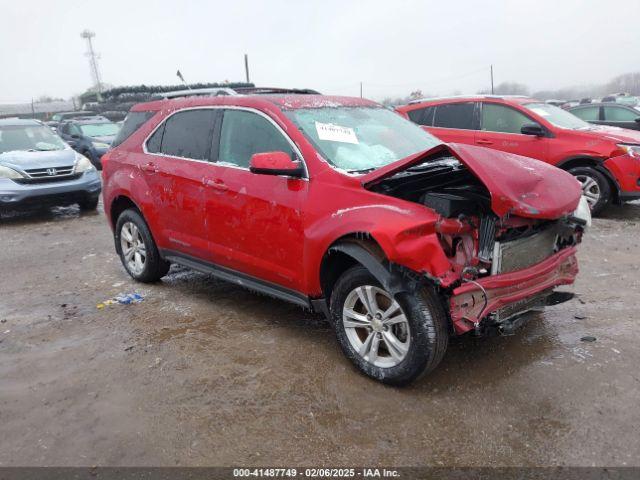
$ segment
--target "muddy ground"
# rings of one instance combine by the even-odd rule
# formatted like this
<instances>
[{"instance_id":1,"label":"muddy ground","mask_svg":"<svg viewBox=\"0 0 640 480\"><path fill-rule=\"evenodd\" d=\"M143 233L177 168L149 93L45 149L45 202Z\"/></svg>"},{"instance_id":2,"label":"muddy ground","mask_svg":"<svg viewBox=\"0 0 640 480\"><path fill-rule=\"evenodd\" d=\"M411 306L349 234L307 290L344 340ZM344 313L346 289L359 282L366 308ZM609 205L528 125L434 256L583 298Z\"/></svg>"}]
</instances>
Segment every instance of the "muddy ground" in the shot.
<instances>
[{"instance_id":1,"label":"muddy ground","mask_svg":"<svg viewBox=\"0 0 640 480\"><path fill-rule=\"evenodd\" d=\"M175 268L163 282L153 286L134 284L120 266L103 213L81 214L73 207L4 218L0 231L0 465L228 465L430 465L463 466L498 465L640 465L640 324L637 313L640 299L640 204L612 208L605 218L596 220L580 251L581 273L575 289L580 298L535 315L516 336L482 339L470 337L454 340L437 372L406 389L382 386L358 374L342 355L330 328L318 317L286 303L257 295L199 273ZM100 311L95 305L122 292L140 292L145 301L134 305L111 305ZM586 335L597 337L594 343L580 341Z\"/></svg>"}]
</instances>

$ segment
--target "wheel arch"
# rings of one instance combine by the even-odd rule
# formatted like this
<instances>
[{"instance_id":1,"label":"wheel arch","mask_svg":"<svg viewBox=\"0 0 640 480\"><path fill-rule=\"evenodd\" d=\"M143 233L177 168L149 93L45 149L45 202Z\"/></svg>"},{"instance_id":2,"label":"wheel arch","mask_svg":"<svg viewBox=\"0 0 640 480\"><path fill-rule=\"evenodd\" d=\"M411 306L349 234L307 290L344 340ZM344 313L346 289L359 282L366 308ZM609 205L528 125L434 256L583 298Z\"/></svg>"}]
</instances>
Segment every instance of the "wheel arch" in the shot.
<instances>
[{"instance_id":1,"label":"wheel arch","mask_svg":"<svg viewBox=\"0 0 640 480\"><path fill-rule=\"evenodd\" d=\"M131 208L135 210L144 218L145 218L140 207L127 195L122 194L115 197L111 203L109 211L110 222L113 230L115 230L118 218L122 212L126 210Z\"/></svg>"},{"instance_id":2,"label":"wheel arch","mask_svg":"<svg viewBox=\"0 0 640 480\"><path fill-rule=\"evenodd\" d=\"M566 171L568 171L573 168L580 167L590 167L595 169L604 175L608 182L611 190L614 202L619 203L620 199L619 192L620 194L620 189L616 180L606 167L603 166L603 161L602 159L585 155L575 156L569 157L556 164L556 167L560 168Z\"/></svg>"},{"instance_id":3,"label":"wheel arch","mask_svg":"<svg viewBox=\"0 0 640 480\"><path fill-rule=\"evenodd\" d=\"M342 236L333 242L326 250L321 260L319 272L321 289L324 299L328 303L331 296L333 287L340 276L347 270L357 265L361 265L368 269L379 280L387 280L388 272L384 265L387 260L386 254L375 238L369 232L354 232Z\"/></svg>"}]
</instances>

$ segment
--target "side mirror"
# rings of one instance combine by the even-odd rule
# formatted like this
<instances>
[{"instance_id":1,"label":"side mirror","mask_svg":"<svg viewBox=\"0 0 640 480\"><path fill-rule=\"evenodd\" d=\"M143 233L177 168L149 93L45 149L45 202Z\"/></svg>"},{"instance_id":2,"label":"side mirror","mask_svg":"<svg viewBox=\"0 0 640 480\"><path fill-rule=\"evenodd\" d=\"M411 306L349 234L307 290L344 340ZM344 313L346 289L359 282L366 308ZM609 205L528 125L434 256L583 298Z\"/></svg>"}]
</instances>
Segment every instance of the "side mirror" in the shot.
<instances>
[{"instance_id":1,"label":"side mirror","mask_svg":"<svg viewBox=\"0 0 640 480\"><path fill-rule=\"evenodd\" d=\"M276 175L280 175L301 178L304 174L304 170L300 161L294 162L287 153L280 151L273 152L257 153L253 155L250 160L250 171L255 174Z\"/></svg>"},{"instance_id":2,"label":"side mirror","mask_svg":"<svg viewBox=\"0 0 640 480\"><path fill-rule=\"evenodd\" d=\"M76 134L71 134L71 138L76 140L80 139L80 135Z\"/></svg>"},{"instance_id":3,"label":"side mirror","mask_svg":"<svg viewBox=\"0 0 640 480\"><path fill-rule=\"evenodd\" d=\"M540 136L545 136L546 132L544 128L538 124L531 123L525 124L521 127L521 133L525 135Z\"/></svg>"},{"instance_id":4,"label":"side mirror","mask_svg":"<svg viewBox=\"0 0 640 480\"><path fill-rule=\"evenodd\" d=\"M640 123L640 117L639 117L635 119L635 121L636 123Z\"/></svg>"}]
</instances>

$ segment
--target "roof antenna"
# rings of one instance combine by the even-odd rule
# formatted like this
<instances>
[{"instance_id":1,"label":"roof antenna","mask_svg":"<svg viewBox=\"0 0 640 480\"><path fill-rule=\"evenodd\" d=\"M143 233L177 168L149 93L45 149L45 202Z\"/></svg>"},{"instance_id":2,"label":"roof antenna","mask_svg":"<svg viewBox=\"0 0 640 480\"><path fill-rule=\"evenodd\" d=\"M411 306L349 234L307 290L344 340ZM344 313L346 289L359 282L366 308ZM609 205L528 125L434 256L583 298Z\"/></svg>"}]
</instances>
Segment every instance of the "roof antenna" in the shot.
<instances>
[{"instance_id":1,"label":"roof antenna","mask_svg":"<svg viewBox=\"0 0 640 480\"><path fill-rule=\"evenodd\" d=\"M187 89L191 90L191 89L187 83L186 83L182 74L179 69L178 69L176 73L177 77L180 79Z\"/></svg>"}]
</instances>

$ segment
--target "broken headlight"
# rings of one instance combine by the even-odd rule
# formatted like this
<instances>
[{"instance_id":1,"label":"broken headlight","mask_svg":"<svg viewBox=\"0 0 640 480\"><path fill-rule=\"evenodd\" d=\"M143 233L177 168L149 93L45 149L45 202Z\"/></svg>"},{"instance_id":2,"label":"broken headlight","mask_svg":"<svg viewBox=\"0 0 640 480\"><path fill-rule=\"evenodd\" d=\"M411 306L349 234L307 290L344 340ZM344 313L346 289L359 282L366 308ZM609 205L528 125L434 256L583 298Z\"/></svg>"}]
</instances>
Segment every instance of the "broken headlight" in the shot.
<instances>
[{"instance_id":1,"label":"broken headlight","mask_svg":"<svg viewBox=\"0 0 640 480\"><path fill-rule=\"evenodd\" d=\"M592 223L591 212L589 205L585 196L581 196L579 203L577 208L573 214L573 218L574 217L585 222L585 227L590 227Z\"/></svg>"}]
</instances>

